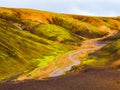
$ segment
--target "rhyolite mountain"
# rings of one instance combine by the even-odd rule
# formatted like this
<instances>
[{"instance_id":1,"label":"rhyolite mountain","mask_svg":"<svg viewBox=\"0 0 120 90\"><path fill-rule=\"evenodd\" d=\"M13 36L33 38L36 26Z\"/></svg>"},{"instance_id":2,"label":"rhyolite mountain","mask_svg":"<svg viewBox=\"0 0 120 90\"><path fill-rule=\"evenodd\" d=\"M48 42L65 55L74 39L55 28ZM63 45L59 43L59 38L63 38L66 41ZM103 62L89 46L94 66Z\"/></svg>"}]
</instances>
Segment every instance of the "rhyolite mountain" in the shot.
<instances>
[{"instance_id":1,"label":"rhyolite mountain","mask_svg":"<svg viewBox=\"0 0 120 90\"><path fill-rule=\"evenodd\" d=\"M113 36L106 38L105 41L112 41L112 42L101 49L88 56L82 64L84 65L88 65L99 66L107 65L111 67L120 68L120 36L119 29L120 31L120 17L107 17L87 16L79 15L67 14L63 14L45 11L39 10L28 9L10 8L0 7L0 80L4 80L22 73L33 69L37 67L41 67L49 65L49 63L54 61L55 57L63 54L71 50L74 50L81 45L81 42L87 39L96 38L102 37L108 34L114 30L119 32Z\"/></svg>"}]
</instances>

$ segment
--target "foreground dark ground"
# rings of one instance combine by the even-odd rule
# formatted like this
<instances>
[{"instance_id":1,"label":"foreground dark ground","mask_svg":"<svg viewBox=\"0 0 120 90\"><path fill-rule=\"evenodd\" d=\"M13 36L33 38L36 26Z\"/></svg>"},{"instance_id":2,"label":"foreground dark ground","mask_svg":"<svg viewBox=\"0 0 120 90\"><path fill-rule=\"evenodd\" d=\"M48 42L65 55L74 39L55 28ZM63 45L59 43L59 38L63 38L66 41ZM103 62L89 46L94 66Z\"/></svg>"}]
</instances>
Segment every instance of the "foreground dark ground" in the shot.
<instances>
[{"instance_id":1,"label":"foreground dark ground","mask_svg":"<svg viewBox=\"0 0 120 90\"><path fill-rule=\"evenodd\" d=\"M9 82L1 84L0 85L0 90L120 90L120 71L118 70L109 70L111 69L96 68L90 67L85 70L79 73L73 73L68 75L57 77L47 79L43 80L31 80L19 82Z\"/></svg>"}]
</instances>

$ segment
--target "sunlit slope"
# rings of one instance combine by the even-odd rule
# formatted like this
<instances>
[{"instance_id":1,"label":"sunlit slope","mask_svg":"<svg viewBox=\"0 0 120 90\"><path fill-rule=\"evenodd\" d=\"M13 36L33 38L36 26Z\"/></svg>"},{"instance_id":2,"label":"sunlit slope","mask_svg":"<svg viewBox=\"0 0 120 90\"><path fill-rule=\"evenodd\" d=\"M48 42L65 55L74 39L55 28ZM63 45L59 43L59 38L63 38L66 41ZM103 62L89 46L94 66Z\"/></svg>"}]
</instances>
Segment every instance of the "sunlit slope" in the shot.
<instances>
[{"instance_id":1,"label":"sunlit slope","mask_svg":"<svg viewBox=\"0 0 120 90\"><path fill-rule=\"evenodd\" d=\"M108 29L115 30L119 30L120 28L120 18L118 17L103 17L93 16L89 16L75 15L71 15L67 14L67 15L72 17L81 21L86 22L93 25L94 26L98 27L100 30L106 31Z\"/></svg>"},{"instance_id":2,"label":"sunlit slope","mask_svg":"<svg viewBox=\"0 0 120 90\"><path fill-rule=\"evenodd\" d=\"M85 65L100 66L105 66L117 69L120 69L120 40L118 40L116 41L111 43L107 45L100 50L96 51L97 52L93 53L86 58L88 59L86 59L81 63Z\"/></svg>"},{"instance_id":3,"label":"sunlit slope","mask_svg":"<svg viewBox=\"0 0 120 90\"><path fill-rule=\"evenodd\" d=\"M6 79L10 77L15 76L24 72L31 70L36 67L41 67L49 65L50 62L54 62L55 57L64 53L75 48L73 47L81 44L81 40L82 42L85 38L81 36L75 34L69 30L65 28L59 26L55 24L49 24L46 17L41 15L40 13L43 13L43 11L40 12L36 10L28 10L27 8L26 14L24 11L24 14L26 18L17 16L18 12L22 13L22 8L20 12L16 9L14 9L0 8L0 80ZM38 12L40 17L41 18L37 18L37 20L33 20L35 16L34 13L34 12ZM34 17L32 19L28 18L32 12ZM48 12L45 12L44 12L44 14L46 13L46 16ZM28 11L32 11L30 12L27 14ZM45 18L44 20L42 19Z\"/></svg>"},{"instance_id":4,"label":"sunlit slope","mask_svg":"<svg viewBox=\"0 0 120 90\"><path fill-rule=\"evenodd\" d=\"M104 32L95 26L92 26L94 25L87 23L89 22L85 22L81 20L81 21L77 19L75 19L72 17L66 15L55 13L44 11L37 10L27 9L14 9L4 8L0 8L0 13L1 13L0 17L8 20L11 20L18 23L22 23L21 20L18 19L27 20L31 20L35 22L38 22L48 24L53 24L64 28L69 30L72 33L76 33L74 34L80 35L86 37L99 37L104 35L108 32L104 31Z\"/></svg>"},{"instance_id":5,"label":"sunlit slope","mask_svg":"<svg viewBox=\"0 0 120 90\"><path fill-rule=\"evenodd\" d=\"M120 21L119 17L115 18L98 17L86 16L71 15L63 14L56 13L39 10L30 9L26 9L6 8L2 8L1 6L0 11L0 80L8 78L27 71L39 66L40 67L44 66L49 65L50 62L54 62L55 57L69 51L74 49L80 46L82 41L86 40L85 39L101 37L106 35L110 32L114 30L118 30L119 33L120 25ZM117 35L116 33L117 38L119 39L119 34ZM105 48L103 52L107 51Z\"/></svg>"},{"instance_id":6,"label":"sunlit slope","mask_svg":"<svg viewBox=\"0 0 120 90\"><path fill-rule=\"evenodd\" d=\"M0 19L0 79L3 79L17 74L22 72L27 69L29 70L35 67L37 67L38 64L41 64L41 67L43 62L43 66L50 62L49 59L44 60L44 62L40 61L41 59L46 57L53 56L53 58L58 55L63 53L69 50L70 48L67 47L67 46L55 43L52 41L46 40L48 39L41 38L30 33L26 31L23 31L17 28L13 25L9 23L8 23L4 20Z\"/></svg>"},{"instance_id":7,"label":"sunlit slope","mask_svg":"<svg viewBox=\"0 0 120 90\"><path fill-rule=\"evenodd\" d=\"M85 58L84 59L82 63L82 65L88 65L92 66L90 65L95 66L101 66L108 67L116 69L120 69L120 33L118 32L115 34L114 35L102 40L104 42L111 42L105 46L101 49L96 51L95 52L90 54Z\"/></svg>"}]
</instances>

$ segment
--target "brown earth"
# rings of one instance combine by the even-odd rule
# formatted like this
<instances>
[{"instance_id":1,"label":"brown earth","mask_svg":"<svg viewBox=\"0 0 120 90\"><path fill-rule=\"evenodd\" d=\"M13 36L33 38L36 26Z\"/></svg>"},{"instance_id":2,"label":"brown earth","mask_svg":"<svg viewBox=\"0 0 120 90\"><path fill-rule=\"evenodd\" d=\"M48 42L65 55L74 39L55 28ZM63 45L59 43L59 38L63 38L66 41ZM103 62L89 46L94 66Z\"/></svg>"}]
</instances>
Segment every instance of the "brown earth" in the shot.
<instances>
[{"instance_id":1,"label":"brown earth","mask_svg":"<svg viewBox=\"0 0 120 90\"><path fill-rule=\"evenodd\" d=\"M0 85L0 90L120 90L120 71L112 70L109 69L97 68L90 67L85 70L79 73L73 73L68 75L56 77L43 80L29 80L18 82L9 82L1 84Z\"/></svg>"}]
</instances>

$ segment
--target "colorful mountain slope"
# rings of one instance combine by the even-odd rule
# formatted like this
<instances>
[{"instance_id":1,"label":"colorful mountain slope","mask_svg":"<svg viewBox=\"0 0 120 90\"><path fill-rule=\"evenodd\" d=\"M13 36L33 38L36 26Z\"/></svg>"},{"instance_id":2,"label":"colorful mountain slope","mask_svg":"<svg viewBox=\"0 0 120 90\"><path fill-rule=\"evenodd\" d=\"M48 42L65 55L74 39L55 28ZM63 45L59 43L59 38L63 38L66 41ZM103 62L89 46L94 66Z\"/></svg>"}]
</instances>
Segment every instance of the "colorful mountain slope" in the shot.
<instances>
[{"instance_id":1,"label":"colorful mountain slope","mask_svg":"<svg viewBox=\"0 0 120 90\"><path fill-rule=\"evenodd\" d=\"M54 61L55 57L71 50L75 49L75 48L80 46L82 41L86 40L85 39L101 37L105 35L106 35L113 30L118 30L119 32L120 25L119 18L94 17L90 16L80 16L74 15L62 14L44 11L39 10L27 9L6 8L1 7L0 10L0 80L3 80L16 75L30 70L39 66L40 67L47 66L50 62ZM102 52L107 52L107 51L112 53L112 51L108 51L109 47L106 51L106 47L102 49ZM113 44L111 45L112 44L108 45L110 48L114 46ZM119 46L119 41L114 42ZM117 47L117 48L119 52L119 47Z\"/></svg>"}]
</instances>

